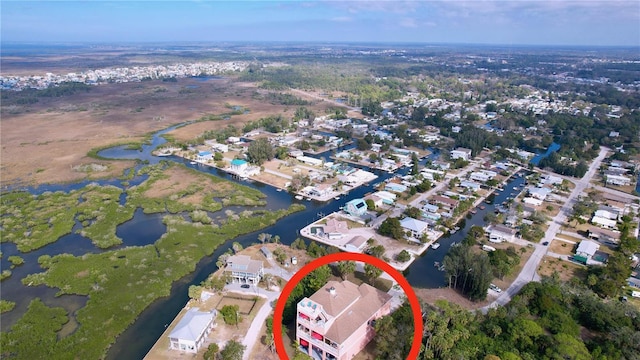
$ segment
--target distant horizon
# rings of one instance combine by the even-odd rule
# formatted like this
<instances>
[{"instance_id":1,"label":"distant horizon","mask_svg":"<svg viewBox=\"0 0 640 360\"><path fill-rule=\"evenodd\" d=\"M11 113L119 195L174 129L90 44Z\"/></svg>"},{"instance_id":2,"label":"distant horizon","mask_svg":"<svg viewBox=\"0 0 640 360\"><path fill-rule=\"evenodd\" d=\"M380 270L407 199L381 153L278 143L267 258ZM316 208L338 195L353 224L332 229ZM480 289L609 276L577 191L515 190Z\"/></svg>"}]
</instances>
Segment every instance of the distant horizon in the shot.
<instances>
[{"instance_id":1,"label":"distant horizon","mask_svg":"<svg viewBox=\"0 0 640 360\"><path fill-rule=\"evenodd\" d=\"M610 1L592 0L570 1L548 0L478 0L446 1L442 0L420 1L405 0L391 1L371 1L367 0L339 1L324 0L312 1L212 1L204 0L182 1L29 1L4 0L0 14L2 42L81 43L236 42L381 43L524 46L640 47L640 6L636 0Z\"/></svg>"},{"instance_id":2,"label":"distant horizon","mask_svg":"<svg viewBox=\"0 0 640 360\"><path fill-rule=\"evenodd\" d=\"M83 45L87 46L96 45L128 45L132 46L151 45L191 45L195 46L235 44L270 44L315 45L366 45L377 46L387 45L410 46L457 47L455 46L468 47L504 47L525 48L529 47L534 48L601 48L640 49L640 45L618 45L614 44L610 45L566 44L540 44L534 43L530 44L504 43L475 43L453 42L435 42L381 41L341 41L337 40L327 41L319 40L315 41L293 40L203 40L199 41L191 40L164 41L160 40L156 41L64 41L53 40L49 41L33 40L22 40L20 41L0 41L0 47L6 45L45 45L76 46Z\"/></svg>"}]
</instances>

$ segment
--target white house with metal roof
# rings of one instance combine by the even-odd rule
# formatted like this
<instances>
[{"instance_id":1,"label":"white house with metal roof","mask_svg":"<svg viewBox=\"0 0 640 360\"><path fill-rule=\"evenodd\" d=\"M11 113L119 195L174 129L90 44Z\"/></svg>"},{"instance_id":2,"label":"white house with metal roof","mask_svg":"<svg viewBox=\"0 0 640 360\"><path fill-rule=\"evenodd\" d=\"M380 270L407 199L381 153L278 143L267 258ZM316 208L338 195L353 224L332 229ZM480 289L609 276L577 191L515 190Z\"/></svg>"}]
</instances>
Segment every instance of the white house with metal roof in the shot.
<instances>
[{"instance_id":1,"label":"white house with metal roof","mask_svg":"<svg viewBox=\"0 0 640 360\"><path fill-rule=\"evenodd\" d=\"M216 311L206 312L199 311L199 308L190 308L169 335L169 346L171 350L177 350L195 354L203 345L207 336L211 331L215 325Z\"/></svg>"},{"instance_id":2,"label":"white house with metal roof","mask_svg":"<svg viewBox=\"0 0 640 360\"><path fill-rule=\"evenodd\" d=\"M593 241L589 240L584 240L579 243L574 259L585 264L587 264L596 253L601 245Z\"/></svg>"},{"instance_id":3,"label":"white house with metal roof","mask_svg":"<svg viewBox=\"0 0 640 360\"><path fill-rule=\"evenodd\" d=\"M409 217L408 217L401 220L400 223L401 227L406 231L410 231L413 237L419 239L424 233L428 229L428 225L426 222Z\"/></svg>"}]
</instances>

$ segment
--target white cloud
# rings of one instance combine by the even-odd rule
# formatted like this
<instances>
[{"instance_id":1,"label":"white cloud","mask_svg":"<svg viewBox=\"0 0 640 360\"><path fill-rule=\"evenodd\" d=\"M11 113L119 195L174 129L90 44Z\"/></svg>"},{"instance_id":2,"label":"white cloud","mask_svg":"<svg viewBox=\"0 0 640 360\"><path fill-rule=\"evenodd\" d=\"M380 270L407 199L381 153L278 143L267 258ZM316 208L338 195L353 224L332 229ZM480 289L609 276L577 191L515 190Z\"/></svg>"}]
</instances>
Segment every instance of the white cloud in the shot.
<instances>
[{"instance_id":1,"label":"white cloud","mask_svg":"<svg viewBox=\"0 0 640 360\"><path fill-rule=\"evenodd\" d=\"M399 22L398 24L402 27L411 28L416 28L419 26L415 19L413 18L402 18Z\"/></svg>"},{"instance_id":2,"label":"white cloud","mask_svg":"<svg viewBox=\"0 0 640 360\"><path fill-rule=\"evenodd\" d=\"M338 16L330 19L331 21L336 22L349 22L353 21L353 18L348 16Z\"/></svg>"}]
</instances>

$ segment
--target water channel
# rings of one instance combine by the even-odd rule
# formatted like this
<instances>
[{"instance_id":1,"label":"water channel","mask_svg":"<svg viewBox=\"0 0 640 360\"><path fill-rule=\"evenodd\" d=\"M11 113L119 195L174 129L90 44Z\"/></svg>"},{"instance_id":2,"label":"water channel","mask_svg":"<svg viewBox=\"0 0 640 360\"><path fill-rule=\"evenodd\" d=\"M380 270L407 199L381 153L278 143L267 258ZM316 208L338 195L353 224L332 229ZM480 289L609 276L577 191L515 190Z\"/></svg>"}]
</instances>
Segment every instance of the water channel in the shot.
<instances>
[{"instance_id":1,"label":"water channel","mask_svg":"<svg viewBox=\"0 0 640 360\"><path fill-rule=\"evenodd\" d=\"M169 297L160 299L151 304L128 329L120 335L107 354L107 359L142 359L148 351L188 300L188 286L198 284L217 269L215 263L218 257L229 249L234 240L246 246L256 242L258 234L263 232L279 235L283 244L289 244L299 236L298 230L323 216L339 210L349 200L362 197L373 190L372 185L366 185L353 190L339 200L322 203L314 201L300 201L306 205L306 209L282 219L273 226L229 240L208 257L201 259L194 272L174 283ZM24 312L30 300L38 296L49 306L62 306L72 313L84 305L86 298L81 296L54 296L57 291L44 286L30 287L21 284L19 280L28 274L42 271L37 264L37 258L42 255L54 255L62 253L77 255L93 252L106 251L97 248L87 239L78 234L72 233L61 238L56 242L29 253L20 253L12 243L0 243L3 256L19 255L25 259L25 264L12 270L14 275L2 282L3 299L17 302L13 311L2 315L2 330L6 331ZM492 204L463 220L457 233L443 237L439 240L442 246L436 250L429 250L412 264L405 274L412 287L437 288L445 285L444 273L434 267L434 262L442 262L451 244L461 242L471 225L483 225L484 214L494 211L494 205L505 201L515 187L521 186L525 178L513 177L504 187L504 191L497 194ZM274 187L256 182L240 180L218 169L200 164L192 165L189 161L173 156L160 158L151 155L151 151L166 141L160 136L176 128L172 127L154 134L149 144L143 145L141 150L128 150L125 145L100 151L99 155L106 158L137 159L153 164L163 160L174 161L207 173L260 190L267 196L267 209L287 208L292 202L300 202L287 192L279 192ZM162 223L163 214L145 214L138 208L132 220L118 226L117 235L124 240L123 246L144 245L154 243L167 229ZM88 181L75 184L61 185L45 185L35 188L23 189L35 194L50 191L69 191L82 188ZM118 180L90 181L103 185L113 185L125 188L142 182L147 177L139 176L125 184ZM372 183L377 183L394 176L384 171L370 170L380 177ZM331 151L312 156L330 158ZM395 173L404 175L411 169L404 167ZM8 261L3 261L2 268L8 267ZM432 161L437 155L437 151L429 157ZM125 196L120 201L127 201Z\"/></svg>"}]
</instances>

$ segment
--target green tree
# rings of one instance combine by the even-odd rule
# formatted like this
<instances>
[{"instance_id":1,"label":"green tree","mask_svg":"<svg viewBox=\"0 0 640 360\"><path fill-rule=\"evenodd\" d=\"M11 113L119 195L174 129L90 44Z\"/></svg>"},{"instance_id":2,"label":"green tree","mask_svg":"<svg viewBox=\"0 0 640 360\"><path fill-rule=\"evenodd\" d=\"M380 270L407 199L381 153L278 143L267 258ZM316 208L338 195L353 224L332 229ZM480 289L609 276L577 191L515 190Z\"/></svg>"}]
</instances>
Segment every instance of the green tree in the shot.
<instances>
[{"instance_id":1,"label":"green tree","mask_svg":"<svg viewBox=\"0 0 640 360\"><path fill-rule=\"evenodd\" d=\"M412 153L412 166L411 175L417 175L419 172L419 160L417 155L414 151L414 153Z\"/></svg>"},{"instance_id":2,"label":"green tree","mask_svg":"<svg viewBox=\"0 0 640 360\"><path fill-rule=\"evenodd\" d=\"M376 206L374 201L371 199L366 199L365 202L367 205L368 210L375 210Z\"/></svg>"},{"instance_id":3,"label":"green tree","mask_svg":"<svg viewBox=\"0 0 640 360\"><path fill-rule=\"evenodd\" d=\"M355 272L356 268L356 263L353 261L341 261L337 263L337 269L340 275L343 280L346 280L347 275L352 274Z\"/></svg>"},{"instance_id":4,"label":"green tree","mask_svg":"<svg viewBox=\"0 0 640 360\"><path fill-rule=\"evenodd\" d=\"M190 285L188 289L188 295L190 299L193 299L199 301L203 290L202 286L192 285Z\"/></svg>"},{"instance_id":5,"label":"green tree","mask_svg":"<svg viewBox=\"0 0 640 360\"><path fill-rule=\"evenodd\" d=\"M411 255L406 250L402 250L401 252L396 255L395 260L399 262L403 263L411 259Z\"/></svg>"},{"instance_id":6,"label":"green tree","mask_svg":"<svg viewBox=\"0 0 640 360\"><path fill-rule=\"evenodd\" d=\"M304 282L306 287L312 294L321 288L327 283L330 278L332 274L331 270L328 265L323 265L312 271L304 278Z\"/></svg>"},{"instance_id":7,"label":"green tree","mask_svg":"<svg viewBox=\"0 0 640 360\"><path fill-rule=\"evenodd\" d=\"M217 343L211 343L208 347L203 356L203 360L215 360L216 356L216 355L219 351L219 347Z\"/></svg>"},{"instance_id":8,"label":"green tree","mask_svg":"<svg viewBox=\"0 0 640 360\"><path fill-rule=\"evenodd\" d=\"M369 264L365 264L364 267L365 275L369 280L372 283L381 275L383 271L377 267Z\"/></svg>"},{"instance_id":9,"label":"green tree","mask_svg":"<svg viewBox=\"0 0 640 360\"><path fill-rule=\"evenodd\" d=\"M260 138L250 143L247 149L247 157L250 162L257 165L262 165L266 161L273 159L274 155L274 151L273 148L266 138Z\"/></svg>"},{"instance_id":10,"label":"green tree","mask_svg":"<svg viewBox=\"0 0 640 360\"><path fill-rule=\"evenodd\" d=\"M378 233L382 235L391 237L397 240L401 240L404 239L404 232L399 219L393 217L389 217L384 220L378 229Z\"/></svg>"},{"instance_id":11,"label":"green tree","mask_svg":"<svg viewBox=\"0 0 640 360\"><path fill-rule=\"evenodd\" d=\"M236 325L243 320L241 318L239 315L239 306L237 305L224 305L220 311L220 313L222 316L225 323L229 325Z\"/></svg>"},{"instance_id":12,"label":"green tree","mask_svg":"<svg viewBox=\"0 0 640 360\"><path fill-rule=\"evenodd\" d=\"M229 340L226 344L222 351L220 352L220 356L221 360L242 360L244 352L246 347L239 342L233 340Z\"/></svg>"}]
</instances>

